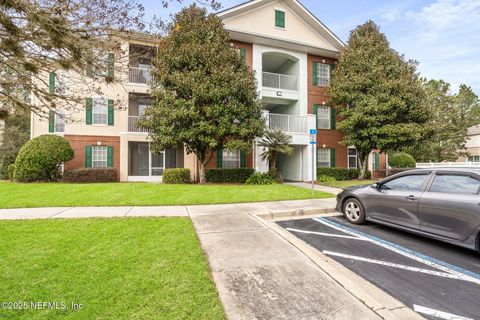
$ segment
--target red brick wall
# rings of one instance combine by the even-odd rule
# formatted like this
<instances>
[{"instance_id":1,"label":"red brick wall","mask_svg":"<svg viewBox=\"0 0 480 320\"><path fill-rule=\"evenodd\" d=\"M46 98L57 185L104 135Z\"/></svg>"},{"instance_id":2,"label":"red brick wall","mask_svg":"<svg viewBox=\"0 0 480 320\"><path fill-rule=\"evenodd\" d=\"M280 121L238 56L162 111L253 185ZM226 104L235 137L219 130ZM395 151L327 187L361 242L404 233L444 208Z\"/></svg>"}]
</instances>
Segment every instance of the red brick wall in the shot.
<instances>
[{"instance_id":1,"label":"red brick wall","mask_svg":"<svg viewBox=\"0 0 480 320\"><path fill-rule=\"evenodd\" d=\"M313 62L319 62L329 64L333 64L337 61L335 59L311 55L309 53L308 58L308 113L313 114L313 106L317 104L320 105L328 105L329 99L327 91L328 87L315 86L313 83ZM335 130L317 129L317 148L321 148L324 146L327 148L335 148L336 163L336 167L348 167L347 158L347 146L342 145L339 143L343 137L339 130ZM338 117L336 122L338 123Z\"/></svg>"},{"instance_id":2,"label":"red brick wall","mask_svg":"<svg viewBox=\"0 0 480 320\"><path fill-rule=\"evenodd\" d=\"M253 44L241 42L233 40L230 42L237 48L245 48L246 50L246 63L248 67L249 65L250 70L252 70L253 60Z\"/></svg>"},{"instance_id":3,"label":"red brick wall","mask_svg":"<svg viewBox=\"0 0 480 320\"><path fill-rule=\"evenodd\" d=\"M96 145L101 141L101 145L108 146L113 146L113 165L117 171L117 176L120 177L120 137L104 136L94 136L72 135L64 135L65 139L69 142L74 152L74 159L66 163L65 164L65 171L85 167L85 149L87 145Z\"/></svg>"}]
</instances>

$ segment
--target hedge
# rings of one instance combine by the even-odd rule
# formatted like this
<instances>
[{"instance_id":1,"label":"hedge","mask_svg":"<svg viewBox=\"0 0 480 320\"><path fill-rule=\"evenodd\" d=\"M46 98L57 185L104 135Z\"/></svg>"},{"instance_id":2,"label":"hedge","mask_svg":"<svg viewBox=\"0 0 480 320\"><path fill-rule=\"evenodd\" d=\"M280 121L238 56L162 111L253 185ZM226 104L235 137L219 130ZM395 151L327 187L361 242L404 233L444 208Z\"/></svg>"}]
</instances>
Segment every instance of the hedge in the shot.
<instances>
[{"instance_id":1,"label":"hedge","mask_svg":"<svg viewBox=\"0 0 480 320\"><path fill-rule=\"evenodd\" d=\"M115 168L81 168L65 172L63 176L63 182L80 183L89 183L112 182L118 182L117 171Z\"/></svg>"},{"instance_id":2,"label":"hedge","mask_svg":"<svg viewBox=\"0 0 480 320\"><path fill-rule=\"evenodd\" d=\"M166 184L186 184L191 182L190 170L186 168L173 168L171 169L165 169L163 173L163 182Z\"/></svg>"},{"instance_id":3,"label":"hedge","mask_svg":"<svg viewBox=\"0 0 480 320\"><path fill-rule=\"evenodd\" d=\"M344 168L328 167L319 167L321 168L317 168L317 180L318 180L320 176L329 176L334 178L339 181L344 180L348 180L357 179L360 173L358 169L348 169Z\"/></svg>"},{"instance_id":4,"label":"hedge","mask_svg":"<svg viewBox=\"0 0 480 320\"><path fill-rule=\"evenodd\" d=\"M61 163L74 159L74 153L68 141L63 137L55 135L41 135L27 142L20 150L15 162L14 180L23 182L46 181L56 181L58 177L58 168Z\"/></svg>"},{"instance_id":5,"label":"hedge","mask_svg":"<svg viewBox=\"0 0 480 320\"><path fill-rule=\"evenodd\" d=\"M396 153L389 157L388 164L393 168L414 168L416 167L416 163L414 158L410 155L406 153Z\"/></svg>"},{"instance_id":6,"label":"hedge","mask_svg":"<svg viewBox=\"0 0 480 320\"><path fill-rule=\"evenodd\" d=\"M216 168L212 169L206 169L205 172L207 182L214 183L245 183L248 178L254 173L254 169L250 168Z\"/></svg>"}]
</instances>

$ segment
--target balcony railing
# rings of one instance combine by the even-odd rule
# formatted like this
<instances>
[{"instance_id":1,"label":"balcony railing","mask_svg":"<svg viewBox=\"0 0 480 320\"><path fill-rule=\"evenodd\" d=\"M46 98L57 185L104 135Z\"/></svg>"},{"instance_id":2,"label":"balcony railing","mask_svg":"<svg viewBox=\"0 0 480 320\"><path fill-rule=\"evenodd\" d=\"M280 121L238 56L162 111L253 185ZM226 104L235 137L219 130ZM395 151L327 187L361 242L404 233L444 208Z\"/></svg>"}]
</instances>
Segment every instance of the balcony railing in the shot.
<instances>
[{"instance_id":1,"label":"balcony railing","mask_svg":"<svg viewBox=\"0 0 480 320\"><path fill-rule=\"evenodd\" d=\"M139 132L148 133L148 129L143 128L141 127L137 124L140 118L140 116L129 116L128 119L128 132Z\"/></svg>"},{"instance_id":2,"label":"balcony railing","mask_svg":"<svg viewBox=\"0 0 480 320\"><path fill-rule=\"evenodd\" d=\"M298 77L296 76L266 72L262 72L262 86L265 87L284 90L298 91Z\"/></svg>"},{"instance_id":3,"label":"balcony railing","mask_svg":"<svg viewBox=\"0 0 480 320\"><path fill-rule=\"evenodd\" d=\"M268 113L267 115L268 127L271 129L279 129L285 132L300 133L307 133L308 121L307 116L294 115L276 114Z\"/></svg>"},{"instance_id":4,"label":"balcony railing","mask_svg":"<svg viewBox=\"0 0 480 320\"><path fill-rule=\"evenodd\" d=\"M153 85L154 81L151 72L151 68L146 68L130 67L129 70L129 83Z\"/></svg>"}]
</instances>

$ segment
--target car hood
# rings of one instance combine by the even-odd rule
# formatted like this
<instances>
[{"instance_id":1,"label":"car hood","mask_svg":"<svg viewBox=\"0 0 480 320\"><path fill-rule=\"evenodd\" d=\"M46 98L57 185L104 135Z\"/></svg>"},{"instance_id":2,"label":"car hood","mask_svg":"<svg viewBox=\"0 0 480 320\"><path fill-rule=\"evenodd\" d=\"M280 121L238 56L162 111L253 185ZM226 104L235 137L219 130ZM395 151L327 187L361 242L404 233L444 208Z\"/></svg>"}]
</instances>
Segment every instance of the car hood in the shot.
<instances>
[{"instance_id":1,"label":"car hood","mask_svg":"<svg viewBox=\"0 0 480 320\"><path fill-rule=\"evenodd\" d=\"M370 187L372 185L370 184L363 184L365 185L361 185L351 186L344 189L346 190L351 190L366 189Z\"/></svg>"}]
</instances>

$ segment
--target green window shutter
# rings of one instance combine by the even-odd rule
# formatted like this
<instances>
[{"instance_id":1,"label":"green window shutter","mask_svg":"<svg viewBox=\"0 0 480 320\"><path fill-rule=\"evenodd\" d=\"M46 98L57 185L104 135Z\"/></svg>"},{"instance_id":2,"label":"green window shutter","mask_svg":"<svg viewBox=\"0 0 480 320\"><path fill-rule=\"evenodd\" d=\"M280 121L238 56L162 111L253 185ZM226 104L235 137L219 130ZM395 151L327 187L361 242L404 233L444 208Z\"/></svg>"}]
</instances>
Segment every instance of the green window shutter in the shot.
<instances>
[{"instance_id":1,"label":"green window shutter","mask_svg":"<svg viewBox=\"0 0 480 320\"><path fill-rule=\"evenodd\" d=\"M318 64L317 62L313 62L313 85L317 86L318 84Z\"/></svg>"},{"instance_id":2,"label":"green window shutter","mask_svg":"<svg viewBox=\"0 0 480 320\"><path fill-rule=\"evenodd\" d=\"M316 130L318 127L318 105L314 105L313 108L313 112L315 116L316 124Z\"/></svg>"},{"instance_id":3,"label":"green window shutter","mask_svg":"<svg viewBox=\"0 0 480 320\"><path fill-rule=\"evenodd\" d=\"M380 154L377 152L374 153L375 159L375 171L378 171L380 168Z\"/></svg>"},{"instance_id":4,"label":"green window shutter","mask_svg":"<svg viewBox=\"0 0 480 320\"><path fill-rule=\"evenodd\" d=\"M330 129L335 130L336 128L336 109L334 107L330 107Z\"/></svg>"},{"instance_id":5,"label":"green window shutter","mask_svg":"<svg viewBox=\"0 0 480 320\"><path fill-rule=\"evenodd\" d=\"M53 133L54 132L55 122L55 111L49 111L49 133Z\"/></svg>"},{"instance_id":6,"label":"green window shutter","mask_svg":"<svg viewBox=\"0 0 480 320\"><path fill-rule=\"evenodd\" d=\"M85 149L85 167L88 168L92 167L92 147L91 145L87 145Z\"/></svg>"},{"instance_id":7,"label":"green window shutter","mask_svg":"<svg viewBox=\"0 0 480 320\"><path fill-rule=\"evenodd\" d=\"M91 98L87 98L86 101L86 123L87 125L91 125L92 123L92 115L93 99Z\"/></svg>"},{"instance_id":8,"label":"green window shutter","mask_svg":"<svg viewBox=\"0 0 480 320\"><path fill-rule=\"evenodd\" d=\"M246 63L246 48L240 48L240 55L242 58L244 63Z\"/></svg>"},{"instance_id":9,"label":"green window shutter","mask_svg":"<svg viewBox=\"0 0 480 320\"><path fill-rule=\"evenodd\" d=\"M113 78L114 76L115 58L115 54L113 53L108 53L107 68L107 75L109 78Z\"/></svg>"},{"instance_id":10,"label":"green window shutter","mask_svg":"<svg viewBox=\"0 0 480 320\"><path fill-rule=\"evenodd\" d=\"M334 64L330 64L330 81L334 80L333 79L335 66Z\"/></svg>"},{"instance_id":11,"label":"green window shutter","mask_svg":"<svg viewBox=\"0 0 480 320\"><path fill-rule=\"evenodd\" d=\"M241 151L240 156L240 166L241 168L245 168L246 166L246 153L245 151Z\"/></svg>"},{"instance_id":12,"label":"green window shutter","mask_svg":"<svg viewBox=\"0 0 480 320\"><path fill-rule=\"evenodd\" d=\"M114 101L109 99L108 102L108 124L109 126L113 126L114 124Z\"/></svg>"},{"instance_id":13,"label":"green window shutter","mask_svg":"<svg viewBox=\"0 0 480 320\"><path fill-rule=\"evenodd\" d=\"M217 160L216 158L217 162L217 168L222 168L223 160L223 149L220 149L216 151L217 155L216 153Z\"/></svg>"},{"instance_id":14,"label":"green window shutter","mask_svg":"<svg viewBox=\"0 0 480 320\"><path fill-rule=\"evenodd\" d=\"M285 28L285 12L284 12L280 10L275 10L275 26L281 28Z\"/></svg>"},{"instance_id":15,"label":"green window shutter","mask_svg":"<svg viewBox=\"0 0 480 320\"><path fill-rule=\"evenodd\" d=\"M54 94L55 92L55 76L56 78L55 72L50 72L49 77L49 92L50 94Z\"/></svg>"},{"instance_id":16,"label":"green window shutter","mask_svg":"<svg viewBox=\"0 0 480 320\"><path fill-rule=\"evenodd\" d=\"M113 167L113 146L107 146L107 167Z\"/></svg>"},{"instance_id":17,"label":"green window shutter","mask_svg":"<svg viewBox=\"0 0 480 320\"><path fill-rule=\"evenodd\" d=\"M330 148L330 167L336 167L336 157L335 150L336 152L335 148Z\"/></svg>"}]
</instances>

